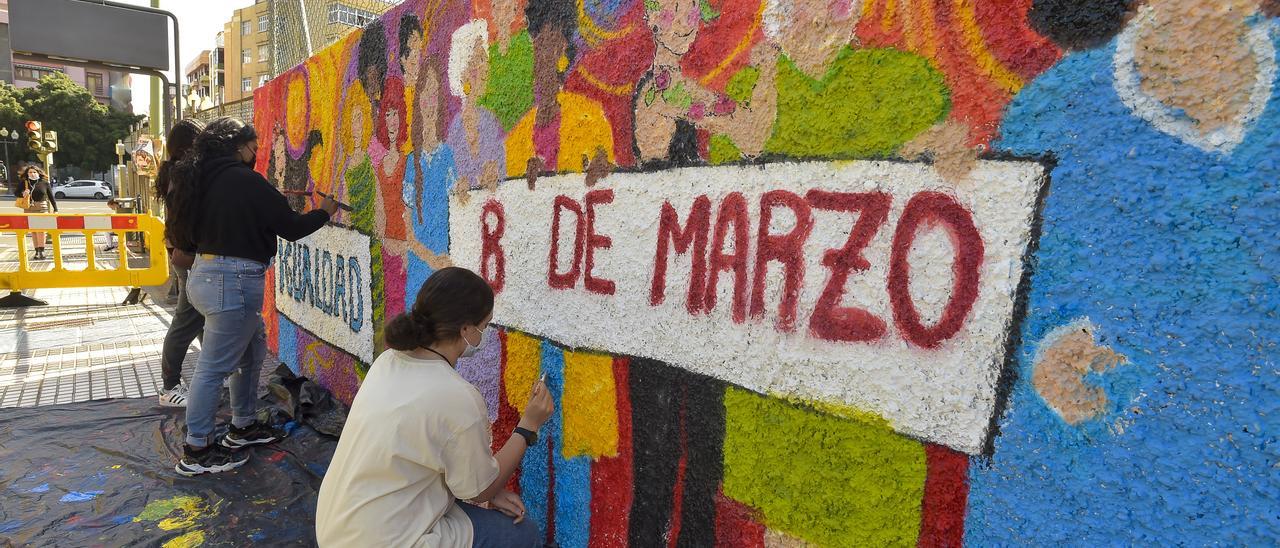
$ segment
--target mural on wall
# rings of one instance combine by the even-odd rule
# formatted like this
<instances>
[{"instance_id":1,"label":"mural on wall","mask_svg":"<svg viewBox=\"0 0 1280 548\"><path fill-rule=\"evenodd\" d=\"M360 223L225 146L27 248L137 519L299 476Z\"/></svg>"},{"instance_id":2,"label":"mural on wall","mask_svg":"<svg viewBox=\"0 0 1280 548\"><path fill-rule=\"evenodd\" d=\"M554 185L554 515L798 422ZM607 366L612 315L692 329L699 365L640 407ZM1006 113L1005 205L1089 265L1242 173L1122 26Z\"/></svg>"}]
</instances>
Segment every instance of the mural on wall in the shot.
<instances>
[{"instance_id":1,"label":"mural on wall","mask_svg":"<svg viewBox=\"0 0 1280 548\"><path fill-rule=\"evenodd\" d=\"M281 189L331 193L353 206L314 237L281 247L265 308L270 344L282 360L350 402L380 345L382 325L411 305L417 289L434 270L454 263L482 273L499 296L485 351L458 366L485 398L498 441L513 428L535 378L545 372L559 409L511 482L549 538L565 546L668 545L941 545L1140 540L1198 543L1259 541L1279 534L1273 437L1278 296L1276 161L1276 2L1258 0L888 0L409 0L255 92L255 123L262 136L259 167ZM291 203L302 209L320 198L298 193Z\"/></svg>"}]
</instances>

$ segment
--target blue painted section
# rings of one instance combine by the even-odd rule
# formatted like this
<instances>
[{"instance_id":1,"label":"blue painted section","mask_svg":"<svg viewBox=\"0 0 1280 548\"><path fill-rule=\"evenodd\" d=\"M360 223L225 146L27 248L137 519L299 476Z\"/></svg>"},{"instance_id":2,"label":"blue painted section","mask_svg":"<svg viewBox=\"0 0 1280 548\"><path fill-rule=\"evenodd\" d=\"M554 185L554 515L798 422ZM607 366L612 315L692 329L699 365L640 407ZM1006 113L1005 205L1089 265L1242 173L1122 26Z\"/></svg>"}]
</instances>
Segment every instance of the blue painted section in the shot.
<instances>
[{"instance_id":1,"label":"blue painted section","mask_svg":"<svg viewBox=\"0 0 1280 548\"><path fill-rule=\"evenodd\" d=\"M1110 545L1116 542L1167 545L1271 545L1280 534L1280 475L1276 474L1280 382L1275 359L1280 338L1280 190L1280 103L1274 89L1262 116L1250 126L1244 142L1229 153L1205 152L1164 133L1130 112L1114 89L1113 45L1070 55L1025 87L1009 107L996 148L1021 154L1053 153L1058 159L1044 213L1043 229L1016 366L1019 377L1000 427L992 461L974 460L965 538L969 545ZM1105 388L1111 407L1104 415L1076 426L1067 425L1032 387L1033 355L1047 332L1084 317L1095 323L1097 341L1128 357L1129 363L1084 381Z\"/></svg>"},{"instance_id":2,"label":"blue painted section","mask_svg":"<svg viewBox=\"0 0 1280 548\"><path fill-rule=\"evenodd\" d=\"M453 153L449 147L443 144L430 154L411 153L407 156L402 197L406 211L410 217L408 225L417 241L437 255L448 254L448 194L456 178ZM411 310L419 288L434 271L417 254L410 252L408 258L405 292L405 310ZM418 216L417 195L418 183L415 179L418 173L422 173L422 217Z\"/></svg>"},{"instance_id":3,"label":"blue painted section","mask_svg":"<svg viewBox=\"0 0 1280 548\"><path fill-rule=\"evenodd\" d=\"M277 314L278 322L278 358L285 363L295 374L300 375L304 374L300 371L300 363L297 342L297 326L283 314Z\"/></svg>"},{"instance_id":4,"label":"blue painted section","mask_svg":"<svg viewBox=\"0 0 1280 548\"><path fill-rule=\"evenodd\" d=\"M563 415L564 375L565 363L563 350L545 341L542 344L541 370L547 374L547 385L556 404L556 410L542 430L552 443L555 486L555 541L564 548L586 547L589 539L590 493L590 459L586 457L563 458Z\"/></svg>"},{"instance_id":5,"label":"blue painted section","mask_svg":"<svg viewBox=\"0 0 1280 548\"><path fill-rule=\"evenodd\" d=\"M522 464L521 477L522 498L526 503L529 518L534 520L545 532L549 515L555 515L555 541L565 548L586 547L589 537L590 494L590 461L587 457L563 458L563 424L561 412L564 381L564 351L543 340L541 348L541 371L547 375L547 385L556 403L556 411L543 427L537 444L527 452ZM548 450L554 466L554 486L549 488ZM550 489L554 489L554 508L536 502L547 502Z\"/></svg>"},{"instance_id":6,"label":"blue painted section","mask_svg":"<svg viewBox=\"0 0 1280 548\"><path fill-rule=\"evenodd\" d=\"M48 483L44 483L40 485L29 490L30 493L44 493L49 491L50 487Z\"/></svg>"},{"instance_id":7,"label":"blue painted section","mask_svg":"<svg viewBox=\"0 0 1280 548\"><path fill-rule=\"evenodd\" d=\"M99 490L95 491L86 491L82 492L78 491L71 491L61 497L59 502L82 502L91 501L99 495L104 494L104 491Z\"/></svg>"}]
</instances>

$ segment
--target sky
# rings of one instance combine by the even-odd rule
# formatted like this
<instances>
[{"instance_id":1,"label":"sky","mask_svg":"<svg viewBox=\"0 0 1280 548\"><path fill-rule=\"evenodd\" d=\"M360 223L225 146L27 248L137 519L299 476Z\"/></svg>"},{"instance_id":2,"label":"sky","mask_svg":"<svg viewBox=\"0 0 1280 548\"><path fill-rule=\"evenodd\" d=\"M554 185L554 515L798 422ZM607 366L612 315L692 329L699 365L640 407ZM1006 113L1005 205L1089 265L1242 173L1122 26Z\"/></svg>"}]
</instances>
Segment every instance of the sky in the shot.
<instances>
[{"instance_id":1,"label":"sky","mask_svg":"<svg viewBox=\"0 0 1280 548\"><path fill-rule=\"evenodd\" d=\"M180 75L184 70L186 65L204 49L213 49L217 33L223 29L223 25L232 17L234 10L253 5L254 0L160 0L160 8L174 13L178 17L180 36L179 52L182 65L177 68ZM148 114L150 102L150 77L134 75L133 80L133 102L135 113ZM150 6L150 0L116 0L123 3L145 6Z\"/></svg>"}]
</instances>

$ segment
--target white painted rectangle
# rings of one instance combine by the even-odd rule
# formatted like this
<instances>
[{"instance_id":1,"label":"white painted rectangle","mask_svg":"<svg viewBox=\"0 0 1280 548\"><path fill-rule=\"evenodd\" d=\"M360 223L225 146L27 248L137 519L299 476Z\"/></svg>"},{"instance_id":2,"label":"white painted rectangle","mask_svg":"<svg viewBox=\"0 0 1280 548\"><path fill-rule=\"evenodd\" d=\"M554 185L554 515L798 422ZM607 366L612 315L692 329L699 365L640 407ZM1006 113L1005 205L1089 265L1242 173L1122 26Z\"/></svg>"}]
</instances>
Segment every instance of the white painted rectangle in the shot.
<instances>
[{"instance_id":1,"label":"white painted rectangle","mask_svg":"<svg viewBox=\"0 0 1280 548\"><path fill-rule=\"evenodd\" d=\"M949 183L926 164L886 162L793 163L677 169L652 173L617 173L588 189L581 174L540 178L531 192L523 180L507 182L496 191L474 191L465 202L453 196L450 208L451 257L454 263L482 273L486 216L491 241L499 241L505 264L493 322L577 347L656 359L763 393L849 407L881 415L899 432L970 453L981 451L997 401L997 380L1003 365L1026 251L1031 239L1038 193L1047 180L1043 165L1028 161L982 161L963 184ZM870 267L849 274L839 306L861 308L885 323L885 332L866 342L834 342L817 335L809 324L831 275L823 254L844 247L858 213L811 208L813 226L802 247L802 268L793 330L782 329L779 315L784 269L778 261L767 262L762 280L763 315L750 315L756 263L761 197L772 190L788 191L803 201L810 191L888 194L887 218L861 252ZM894 314L888 287L892 243L908 202L918 196L955 203L968 212L981 243L981 264L975 267L977 296L957 331L932 347L907 341ZM713 253L718 209L730 193L742 193L748 218L745 321L736 323L732 312L734 273L721 272L713 310L691 313L686 303L695 243L682 255L669 247L665 299L655 305L651 300L661 207L669 201L683 229L696 199L703 194L711 201L707 256ZM582 204L587 191L613 190L613 201L595 206L594 233L611 238L611 246L595 248L593 278L614 282L613 295L588 290L583 275L568 289L549 285L554 202L559 195ZM955 239L938 221L920 224L906 256L911 301L925 326L935 326L953 296ZM563 209L558 271L565 273L574 260L576 216ZM775 207L768 234L787 234L799 221L791 209ZM493 203L500 204L504 223L501 239L494 237L497 217ZM490 283L497 281L495 254L487 254Z\"/></svg>"},{"instance_id":2,"label":"white painted rectangle","mask_svg":"<svg viewBox=\"0 0 1280 548\"><path fill-rule=\"evenodd\" d=\"M84 225L86 229L112 229L111 217L105 216L86 216L84 219Z\"/></svg>"},{"instance_id":3,"label":"white painted rectangle","mask_svg":"<svg viewBox=\"0 0 1280 548\"><path fill-rule=\"evenodd\" d=\"M373 362L373 341L372 286L370 238L362 233L329 224L315 233L296 242L291 242L278 238L278 252L275 269L275 305L277 310L321 339L343 349L368 363Z\"/></svg>"}]
</instances>

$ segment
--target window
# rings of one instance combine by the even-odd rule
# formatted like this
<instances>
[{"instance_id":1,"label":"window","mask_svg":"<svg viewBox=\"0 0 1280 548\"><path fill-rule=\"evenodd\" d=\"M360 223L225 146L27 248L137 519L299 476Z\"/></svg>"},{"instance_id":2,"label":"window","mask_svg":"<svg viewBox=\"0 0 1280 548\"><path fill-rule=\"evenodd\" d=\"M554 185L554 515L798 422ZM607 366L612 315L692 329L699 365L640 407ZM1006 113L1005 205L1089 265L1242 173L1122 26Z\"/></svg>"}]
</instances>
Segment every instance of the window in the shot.
<instances>
[{"instance_id":1,"label":"window","mask_svg":"<svg viewBox=\"0 0 1280 548\"><path fill-rule=\"evenodd\" d=\"M104 96L104 78L102 74L98 73L86 72L86 86L95 96Z\"/></svg>"},{"instance_id":2,"label":"window","mask_svg":"<svg viewBox=\"0 0 1280 548\"><path fill-rule=\"evenodd\" d=\"M242 63L247 64L252 62L252 50L249 48L244 48L242 51Z\"/></svg>"},{"instance_id":3,"label":"window","mask_svg":"<svg viewBox=\"0 0 1280 548\"><path fill-rule=\"evenodd\" d=\"M252 33L252 26L251 22L247 21L243 21L241 24L241 31L242 35L246 36Z\"/></svg>"},{"instance_id":4,"label":"window","mask_svg":"<svg viewBox=\"0 0 1280 548\"><path fill-rule=\"evenodd\" d=\"M258 18L258 32L262 33L268 31L269 25L268 19L265 15Z\"/></svg>"},{"instance_id":5,"label":"window","mask_svg":"<svg viewBox=\"0 0 1280 548\"><path fill-rule=\"evenodd\" d=\"M38 81L44 77L57 73L64 72L62 68L32 65L15 64L15 77L18 79L33 81Z\"/></svg>"},{"instance_id":6,"label":"window","mask_svg":"<svg viewBox=\"0 0 1280 548\"><path fill-rule=\"evenodd\" d=\"M328 21L331 23L337 23L344 24L356 27L364 27L378 17L374 13L336 2L330 4L328 12L329 14Z\"/></svg>"},{"instance_id":7,"label":"window","mask_svg":"<svg viewBox=\"0 0 1280 548\"><path fill-rule=\"evenodd\" d=\"M252 91L252 83L251 78L246 77L242 79L242 91L247 92Z\"/></svg>"},{"instance_id":8,"label":"window","mask_svg":"<svg viewBox=\"0 0 1280 548\"><path fill-rule=\"evenodd\" d=\"M260 87L266 84L270 80L270 76L265 74L259 76L259 80L258 85Z\"/></svg>"},{"instance_id":9,"label":"window","mask_svg":"<svg viewBox=\"0 0 1280 548\"><path fill-rule=\"evenodd\" d=\"M268 59L268 45L258 45L258 58L259 62L266 62Z\"/></svg>"}]
</instances>

